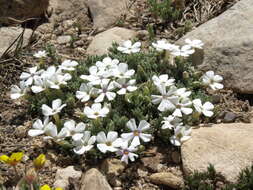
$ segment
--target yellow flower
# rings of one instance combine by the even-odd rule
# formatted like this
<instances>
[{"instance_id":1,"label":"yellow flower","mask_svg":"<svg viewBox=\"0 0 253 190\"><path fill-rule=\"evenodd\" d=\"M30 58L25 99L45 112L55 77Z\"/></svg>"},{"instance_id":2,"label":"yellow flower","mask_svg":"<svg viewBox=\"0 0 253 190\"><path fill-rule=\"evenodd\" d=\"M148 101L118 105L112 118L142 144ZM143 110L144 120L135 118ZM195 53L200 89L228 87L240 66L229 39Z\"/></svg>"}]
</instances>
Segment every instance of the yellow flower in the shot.
<instances>
[{"instance_id":1,"label":"yellow flower","mask_svg":"<svg viewBox=\"0 0 253 190\"><path fill-rule=\"evenodd\" d=\"M51 190L50 186L46 185L42 185L44 186L40 187L40 190Z\"/></svg>"},{"instance_id":2,"label":"yellow flower","mask_svg":"<svg viewBox=\"0 0 253 190\"><path fill-rule=\"evenodd\" d=\"M44 165L46 161L46 158L44 154L40 154L33 162L34 166L36 170L40 170Z\"/></svg>"},{"instance_id":3,"label":"yellow flower","mask_svg":"<svg viewBox=\"0 0 253 190\"><path fill-rule=\"evenodd\" d=\"M12 153L12 155L10 157L6 155L4 155L0 156L0 161L2 161L2 162L10 165L13 166L17 165L22 159L24 154L23 152L19 152L15 153Z\"/></svg>"},{"instance_id":4,"label":"yellow flower","mask_svg":"<svg viewBox=\"0 0 253 190\"><path fill-rule=\"evenodd\" d=\"M50 187L51 186L46 185L42 185L44 186L40 187L40 190L52 190ZM63 190L64 189L58 187L53 190Z\"/></svg>"}]
</instances>

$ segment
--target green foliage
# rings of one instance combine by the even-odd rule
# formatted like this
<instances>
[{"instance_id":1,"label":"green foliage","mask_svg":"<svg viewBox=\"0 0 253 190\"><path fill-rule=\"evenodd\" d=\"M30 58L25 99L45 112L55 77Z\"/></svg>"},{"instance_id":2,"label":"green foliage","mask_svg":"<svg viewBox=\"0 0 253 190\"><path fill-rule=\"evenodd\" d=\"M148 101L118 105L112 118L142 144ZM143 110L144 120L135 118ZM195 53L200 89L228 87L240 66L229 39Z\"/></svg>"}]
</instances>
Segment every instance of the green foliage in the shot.
<instances>
[{"instance_id":1,"label":"green foliage","mask_svg":"<svg viewBox=\"0 0 253 190\"><path fill-rule=\"evenodd\" d=\"M192 175L186 178L185 181L185 185L184 190L214 190L216 189L216 185L218 181L224 181L224 179L221 175L216 172L215 168L211 165L209 165L206 172L196 172Z\"/></svg>"},{"instance_id":2,"label":"green foliage","mask_svg":"<svg viewBox=\"0 0 253 190\"><path fill-rule=\"evenodd\" d=\"M249 190L253 189L253 165L249 168L243 169L239 174L237 182L234 184L229 184L222 175L216 172L215 168L211 165L210 165L207 170L206 172L196 172L190 176L185 179L185 185L184 190L214 190L218 189L227 190ZM224 187L220 187L218 188L217 182L222 182L224 185Z\"/></svg>"},{"instance_id":3,"label":"green foliage","mask_svg":"<svg viewBox=\"0 0 253 190\"><path fill-rule=\"evenodd\" d=\"M180 11L173 7L172 5L172 1L170 0L165 0L161 1L155 0L148 0L148 5L149 3L150 10L155 17L158 18L162 19L162 21L167 23L168 22L172 22L178 19L179 19L180 15L181 15Z\"/></svg>"}]
</instances>

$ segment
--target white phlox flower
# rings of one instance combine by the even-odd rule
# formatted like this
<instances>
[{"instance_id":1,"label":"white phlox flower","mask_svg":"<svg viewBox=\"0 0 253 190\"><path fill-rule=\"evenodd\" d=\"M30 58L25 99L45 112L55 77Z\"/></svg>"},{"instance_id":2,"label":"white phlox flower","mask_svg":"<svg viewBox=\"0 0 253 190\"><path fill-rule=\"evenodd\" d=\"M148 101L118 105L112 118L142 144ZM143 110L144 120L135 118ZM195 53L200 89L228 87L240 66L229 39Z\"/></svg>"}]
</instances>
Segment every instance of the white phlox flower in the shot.
<instances>
[{"instance_id":1,"label":"white phlox flower","mask_svg":"<svg viewBox=\"0 0 253 190\"><path fill-rule=\"evenodd\" d=\"M46 79L39 76L35 76L34 79L34 84L31 88L32 92L36 94L41 92L47 89L48 87L49 89L49 84L47 80Z\"/></svg>"},{"instance_id":2,"label":"white phlox flower","mask_svg":"<svg viewBox=\"0 0 253 190\"><path fill-rule=\"evenodd\" d=\"M97 60L96 65L98 69L103 71L112 72L111 70L115 69L115 67L116 69L119 63L119 60L117 59L113 59L109 57L105 57L102 61L98 61Z\"/></svg>"},{"instance_id":3,"label":"white phlox flower","mask_svg":"<svg viewBox=\"0 0 253 190\"><path fill-rule=\"evenodd\" d=\"M70 60L66 60L64 61L63 61L61 65L60 64L59 69L69 71L74 71L76 66L78 65L78 62Z\"/></svg>"},{"instance_id":4,"label":"white phlox flower","mask_svg":"<svg viewBox=\"0 0 253 190\"><path fill-rule=\"evenodd\" d=\"M67 81L71 80L72 78L72 76L68 73L64 73L66 74L56 74L51 77L52 78L47 79L47 81L49 88L58 89L60 89L61 85L67 85Z\"/></svg>"},{"instance_id":5,"label":"white phlox flower","mask_svg":"<svg viewBox=\"0 0 253 190\"><path fill-rule=\"evenodd\" d=\"M106 79L110 77L111 75L112 74L104 70L99 70L97 66L92 66L89 69L89 73L91 74L87 75L81 75L80 78L89 82L89 84L94 85L99 85L103 79Z\"/></svg>"},{"instance_id":6,"label":"white phlox flower","mask_svg":"<svg viewBox=\"0 0 253 190\"><path fill-rule=\"evenodd\" d=\"M131 141L133 146L137 146L140 145L140 139L145 142L149 142L151 140L152 136L151 134L142 133L145 131L149 129L150 129L150 125L147 121L143 120L141 120L138 126L139 127L137 127L135 119L131 119L126 123L127 128L131 130L131 131L132 132L126 133L121 134L121 136L124 140Z\"/></svg>"},{"instance_id":7,"label":"white phlox flower","mask_svg":"<svg viewBox=\"0 0 253 190\"><path fill-rule=\"evenodd\" d=\"M172 115L171 115L167 117L162 118L165 120L162 121L162 125L163 124L161 128L164 129L170 129L170 130L174 129L179 125L183 125L182 120L179 118Z\"/></svg>"},{"instance_id":8,"label":"white phlox flower","mask_svg":"<svg viewBox=\"0 0 253 190\"><path fill-rule=\"evenodd\" d=\"M12 85L11 88L10 95L11 99L17 99L25 95L28 89L24 81L20 81L19 86L16 85Z\"/></svg>"},{"instance_id":9,"label":"white phlox flower","mask_svg":"<svg viewBox=\"0 0 253 190\"><path fill-rule=\"evenodd\" d=\"M109 108L105 106L104 105L103 109L101 103L93 103L91 107L87 106L85 107L83 113L84 111L84 113L88 118L95 119L101 117L106 117L106 116L109 112Z\"/></svg>"},{"instance_id":10,"label":"white phlox flower","mask_svg":"<svg viewBox=\"0 0 253 190\"><path fill-rule=\"evenodd\" d=\"M165 111L173 109L175 107L172 102L172 101L176 102L179 98L176 96L174 94L177 89L175 86L171 86L167 92L166 87L165 85L157 85L157 88L161 94L162 95L151 95L153 105L154 104L159 104L158 109L158 110L162 112Z\"/></svg>"},{"instance_id":11,"label":"white phlox flower","mask_svg":"<svg viewBox=\"0 0 253 190\"><path fill-rule=\"evenodd\" d=\"M63 74L61 69L57 69L55 66L51 66L46 69L48 70L46 70L43 72L42 72L41 76L42 78L50 80L51 78L57 76L55 75L59 75Z\"/></svg>"},{"instance_id":12,"label":"white phlox flower","mask_svg":"<svg viewBox=\"0 0 253 190\"><path fill-rule=\"evenodd\" d=\"M114 71L114 76L118 78L130 78L134 75L135 71L135 70L132 69L128 70L128 65L125 63L119 63L119 64L116 69L112 70Z\"/></svg>"},{"instance_id":13,"label":"white phlox flower","mask_svg":"<svg viewBox=\"0 0 253 190\"><path fill-rule=\"evenodd\" d=\"M43 51L39 51L35 53L34 54L33 56L37 58L40 58L47 57L47 54L45 50L41 50Z\"/></svg>"},{"instance_id":14,"label":"white phlox flower","mask_svg":"<svg viewBox=\"0 0 253 190\"><path fill-rule=\"evenodd\" d=\"M44 134L45 132L45 127L49 125L49 117L45 117L44 121L43 122L39 119L38 119L34 122L32 128L34 129L30 129L28 132L28 135L32 137L38 136ZM51 125L54 123L50 122L50 126Z\"/></svg>"},{"instance_id":15,"label":"white phlox flower","mask_svg":"<svg viewBox=\"0 0 253 190\"><path fill-rule=\"evenodd\" d=\"M109 131L107 135L107 136L103 131L98 133L96 138L97 142L97 147L101 152L106 153L107 151L111 152L115 152L119 150L118 149L122 144L122 139L120 138L118 138L118 133L114 131Z\"/></svg>"},{"instance_id":16,"label":"white phlox flower","mask_svg":"<svg viewBox=\"0 0 253 190\"><path fill-rule=\"evenodd\" d=\"M73 143L75 147L73 150L75 153L80 155L85 154L83 153L90 151L94 146L95 141L96 143L96 136L91 136L91 132L89 131L85 131L83 134L82 138L73 142Z\"/></svg>"},{"instance_id":17,"label":"white phlox flower","mask_svg":"<svg viewBox=\"0 0 253 190\"><path fill-rule=\"evenodd\" d=\"M172 109L173 113L172 115L177 117L181 117L184 115L182 114L187 115L188 115L192 113L193 112L192 108L190 108L192 104L192 103L189 98L185 98L181 99L177 98L179 99L173 99L172 101L174 105L174 108Z\"/></svg>"},{"instance_id":18,"label":"white phlox flower","mask_svg":"<svg viewBox=\"0 0 253 190\"><path fill-rule=\"evenodd\" d=\"M174 45L168 42L164 39L163 40L159 40L155 43L152 43L152 45L157 51L161 51L166 50L173 51L173 50L178 48L178 46L176 45Z\"/></svg>"},{"instance_id":19,"label":"white phlox flower","mask_svg":"<svg viewBox=\"0 0 253 190\"><path fill-rule=\"evenodd\" d=\"M119 91L118 89L117 94L122 95L126 94L128 92L132 92L138 89L136 88L138 87L134 86L136 82L136 80L135 79L129 80L128 80L124 78L120 79L119 79L115 82L114 83L115 86L120 89Z\"/></svg>"},{"instance_id":20,"label":"white phlox flower","mask_svg":"<svg viewBox=\"0 0 253 190\"><path fill-rule=\"evenodd\" d=\"M52 108L45 104L42 105L42 112L44 116L52 116L61 112L61 111L66 105L67 104L62 104L62 100L60 99L55 99L57 100L53 100L52 103Z\"/></svg>"},{"instance_id":21,"label":"white phlox flower","mask_svg":"<svg viewBox=\"0 0 253 190\"><path fill-rule=\"evenodd\" d=\"M201 40L196 39L192 40L188 39L185 39L185 42L190 46L194 48L201 49L203 48L204 44Z\"/></svg>"},{"instance_id":22,"label":"white phlox flower","mask_svg":"<svg viewBox=\"0 0 253 190\"><path fill-rule=\"evenodd\" d=\"M63 138L66 138L68 134L68 130L66 128L62 128L60 132L58 132L57 126L55 124L51 123L44 128L45 133L46 137L45 135L44 140L52 139L57 142L59 142L63 140L65 139Z\"/></svg>"},{"instance_id":23,"label":"white phlox flower","mask_svg":"<svg viewBox=\"0 0 253 190\"><path fill-rule=\"evenodd\" d=\"M68 133L67 136L71 136L73 140L78 141L76 140L80 140L83 136L83 132L85 131L86 126L87 125L82 122L81 122L77 124L76 123L74 120L69 120L64 123L64 128L66 128Z\"/></svg>"},{"instance_id":24,"label":"white phlox flower","mask_svg":"<svg viewBox=\"0 0 253 190\"><path fill-rule=\"evenodd\" d=\"M140 51L141 43L142 42L137 42L133 44L132 43L130 40L126 40L128 41L123 42L122 46L117 47L117 50L123 53L127 54L136 53Z\"/></svg>"},{"instance_id":25,"label":"white phlox flower","mask_svg":"<svg viewBox=\"0 0 253 190\"><path fill-rule=\"evenodd\" d=\"M81 100L81 102L85 102L89 101L92 95L94 95L94 89L92 85L84 83L82 83L79 89L80 90L76 92L76 95L77 99Z\"/></svg>"},{"instance_id":26,"label":"white phlox flower","mask_svg":"<svg viewBox=\"0 0 253 190\"><path fill-rule=\"evenodd\" d=\"M27 86L29 86L33 84L34 78L35 76L39 76L44 70L39 70L38 72L37 68L38 69L36 65L35 67L29 68L29 72L22 72L20 76L20 79L24 81Z\"/></svg>"},{"instance_id":27,"label":"white phlox flower","mask_svg":"<svg viewBox=\"0 0 253 190\"><path fill-rule=\"evenodd\" d=\"M187 89L185 88L180 88L175 91L175 95L182 99L189 98L190 94L191 96L191 91L187 91Z\"/></svg>"},{"instance_id":28,"label":"white phlox flower","mask_svg":"<svg viewBox=\"0 0 253 190\"><path fill-rule=\"evenodd\" d=\"M193 103L193 105L197 112L202 113L207 117L211 117L213 114L214 105L210 102L205 102L203 105L200 99L196 99L192 101Z\"/></svg>"},{"instance_id":29,"label":"white phlox flower","mask_svg":"<svg viewBox=\"0 0 253 190\"><path fill-rule=\"evenodd\" d=\"M162 85L166 85L164 86L167 87L174 85L175 79L169 79L169 78L168 74L163 74L159 76L154 75L152 78L153 82L156 86Z\"/></svg>"},{"instance_id":30,"label":"white phlox flower","mask_svg":"<svg viewBox=\"0 0 253 190\"><path fill-rule=\"evenodd\" d=\"M208 71L203 75L202 80L203 84L208 86L213 90L218 90L223 88L224 87L223 84L219 83L222 82L223 78L223 77L219 75L215 75L214 72L215 71Z\"/></svg>"},{"instance_id":31,"label":"white phlox flower","mask_svg":"<svg viewBox=\"0 0 253 190\"><path fill-rule=\"evenodd\" d=\"M123 141L120 147L120 150L116 153L121 156L122 156L121 159L121 161L126 163L127 165L129 160L133 162L134 160L135 162L135 158L138 158L138 155L134 153L133 152L137 151L137 147L133 146L132 143L129 147L129 142L127 141Z\"/></svg>"},{"instance_id":32,"label":"white phlox flower","mask_svg":"<svg viewBox=\"0 0 253 190\"><path fill-rule=\"evenodd\" d=\"M172 55L177 56L187 57L194 53L195 51L196 50L192 49L192 47L188 45L185 45L180 48L174 49L171 53Z\"/></svg>"},{"instance_id":33,"label":"white phlox flower","mask_svg":"<svg viewBox=\"0 0 253 190\"><path fill-rule=\"evenodd\" d=\"M190 133L191 135L191 128L190 128L186 126L179 126L174 130L174 134L171 138L170 136L170 141L173 145L177 146L181 146L181 144L191 138Z\"/></svg>"},{"instance_id":34,"label":"white phlox flower","mask_svg":"<svg viewBox=\"0 0 253 190\"><path fill-rule=\"evenodd\" d=\"M114 82L110 82L110 79L103 79L101 82L100 87L101 85L101 89L97 89L96 92L97 95L98 93L98 97L95 100L96 103L103 102L105 97L109 100L107 101L111 101L116 98L116 93L112 91L115 89Z\"/></svg>"}]
</instances>

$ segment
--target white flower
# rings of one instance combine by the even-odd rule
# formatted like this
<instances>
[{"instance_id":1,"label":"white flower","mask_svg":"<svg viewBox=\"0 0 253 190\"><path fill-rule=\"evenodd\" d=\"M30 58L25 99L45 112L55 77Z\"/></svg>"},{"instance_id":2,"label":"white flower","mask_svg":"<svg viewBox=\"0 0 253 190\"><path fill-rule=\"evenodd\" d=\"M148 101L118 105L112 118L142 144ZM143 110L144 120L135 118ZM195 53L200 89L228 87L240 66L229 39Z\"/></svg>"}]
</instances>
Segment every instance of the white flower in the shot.
<instances>
[{"instance_id":1,"label":"white flower","mask_svg":"<svg viewBox=\"0 0 253 190\"><path fill-rule=\"evenodd\" d=\"M46 79L39 76L35 76L34 79L34 84L31 88L31 89L33 93L39 93L43 91L49 87L49 85Z\"/></svg>"},{"instance_id":2,"label":"white flower","mask_svg":"<svg viewBox=\"0 0 253 190\"><path fill-rule=\"evenodd\" d=\"M66 61L63 61L61 65L59 67L60 69L70 71L74 71L75 70L75 66L79 65L78 64L78 62L69 60L64 60Z\"/></svg>"},{"instance_id":3,"label":"white flower","mask_svg":"<svg viewBox=\"0 0 253 190\"><path fill-rule=\"evenodd\" d=\"M80 140L83 136L83 134L81 134L85 131L86 125L82 122L81 122L76 125L76 122L73 120L69 120L64 123L64 128L66 128L68 132L67 136L71 136L73 140Z\"/></svg>"},{"instance_id":4,"label":"white flower","mask_svg":"<svg viewBox=\"0 0 253 190\"><path fill-rule=\"evenodd\" d=\"M185 42L189 45L194 48L202 49L202 48L204 44L201 40L195 39L196 40L185 39Z\"/></svg>"},{"instance_id":5,"label":"white flower","mask_svg":"<svg viewBox=\"0 0 253 190\"><path fill-rule=\"evenodd\" d=\"M99 85L103 79L106 79L112 75L108 72L104 70L99 70L97 66L91 66L89 69L89 71L90 75L81 75L80 77L81 79L89 81L89 84L94 85Z\"/></svg>"},{"instance_id":6,"label":"white flower","mask_svg":"<svg viewBox=\"0 0 253 190\"><path fill-rule=\"evenodd\" d=\"M152 78L153 81L156 86L163 85L167 86L166 87L174 85L175 79L169 79L169 78L168 74L164 74L159 76L154 75Z\"/></svg>"},{"instance_id":7,"label":"white flower","mask_svg":"<svg viewBox=\"0 0 253 190\"><path fill-rule=\"evenodd\" d=\"M165 120L161 122L163 123L162 128L163 129L171 129L169 130L175 129L178 125L182 125L184 123L180 123L183 121L181 119L172 115L171 115L167 117L162 118Z\"/></svg>"},{"instance_id":8,"label":"white flower","mask_svg":"<svg viewBox=\"0 0 253 190\"><path fill-rule=\"evenodd\" d=\"M114 83L117 88L119 88L121 89L116 92L120 95L123 95L127 93L128 92L132 92L136 90L137 88L138 87L134 86L136 82L136 80L134 79L127 81L127 80L123 78L124 79L119 79L115 82Z\"/></svg>"},{"instance_id":9,"label":"white flower","mask_svg":"<svg viewBox=\"0 0 253 190\"><path fill-rule=\"evenodd\" d=\"M193 105L197 112L202 113L207 117L211 117L213 114L212 110L214 109L214 105L210 102L205 102L202 106L202 103L200 99L196 99L192 101L193 103Z\"/></svg>"},{"instance_id":10,"label":"white flower","mask_svg":"<svg viewBox=\"0 0 253 190\"><path fill-rule=\"evenodd\" d=\"M181 117L182 117L183 114L187 115L191 114L193 110L191 109L193 108L189 108L192 104L192 103L189 98L184 98L182 99L173 99L172 102L174 104L174 108L171 110L174 110L172 115L174 116Z\"/></svg>"},{"instance_id":11,"label":"white flower","mask_svg":"<svg viewBox=\"0 0 253 190\"><path fill-rule=\"evenodd\" d=\"M87 106L85 107L83 113L84 111L84 113L88 118L95 119L99 117L107 117L105 116L109 113L109 109L105 106L104 105L103 109L101 103L93 103L91 107Z\"/></svg>"},{"instance_id":12,"label":"white flower","mask_svg":"<svg viewBox=\"0 0 253 190\"><path fill-rule=\"evenodd\" d=\"M147 134L142 132L150 129L150 125L147 121L143 120L140 121L138 128L137 127L135 119L130 119L127 123L126 125L129 130L130 128L131 132L129 133L125 133L121 134L121 137L125 140L129 141L132 140L132 144L133 146L137 146L140 145L140 139L141 139L145 142L149 142L151 140L152 136L151 134Z\"/></svg>"},{"instance_id":13,"label":"white flower","mask_svg":"<svg viewBox=\"0 0 253 190\"><path fill-rule=\"evenodd\" d=\"M180 97L182 99L187 98L191 95L191 91L187 91L187 89L185 88L180 88L175 91L175 95Z\"/></svg>"},{"instance_id":14,"label":"white flower","mask_svg":"<svg viewBox=\"0 0 253 190\"><path fill-rule=\"evenodd\" d=\"M114 69L114 76L118 78L130 78L134 75L135 71L136 70L130 69L132 70L128 70L128 65L125 63L121 63L116 67L118 68Z\"/></svg>"},{"instance_id":15,"label":"white flower","mask_svg":"<svg viewBox=\"0 0 253 190\"><path fill-rule=\"evenodd\" d=\"M55 99L57 100L53 100L52 104L52 108L45 104L42 105L42 112L44 116L51 116L61 112L61 111L66 105L67 104L62 104L62 100L60 99Z\"/></svg>"},{"instance_id":16,"label":"white flower","mask_svg":"<svg viewBox=\"0 0 253 190\"><path fill-rule=\"evenodd\" d=\"M191 128L189 128L185 126L179 126L174 130L174 134L171 138L170 136L170 141L173 145L177 146L181 146L181 144L191 138L190 133L191 135Z\"/></svg>"},{"instance_id":17,"label":"white flower","mask_svg":"<svg viewBox=\"0 0 253 190\"><path fill-rule=\"evenodd\" d=\"M141 43L142 42L137 42L133 44L132 43L130 40L126 40L128 41L123 42L122 46L119 46L117 49L117 50L122 52L123 53L127 54L136 53L140 51Z\"/></svg>"},{"instance_id":18,"label":"white flower","mask_svg":"<svg viewBox=\"0 0 253 190\"><path fill-rule=\"evenodd\" d=\"M173 50L178 48L178 46L168 43L165 39L161 40L158 40L157 43L152 43L152 45L155 49L156 48L157 51L161 51L166 50L173 51Z\"/></svg>"},{"instance_id":19,"label":"white flower","mask_svg":"<svg viewBox=\"0 0 253 190\"><path fill-rule=\"evenodd\" d=\"M101 63L101 61L97 61L96 63L96 67L97 66L99 70L108 71L108 72L112 69L118 68L117 67L118 63L119 65L119 60L117 59L112 59L109 57L105 57L102 61Z\"/></svg>"},{"instance_id":20,"label":"white flower","mask_svg":"<svg viewBox=\"0 0 253 190\"><path fill-rule=\"evenodd\" d=\"M97 147L101 152L106 153L107 151L112 152L116 152L121 145L122 143L122 139L120 138L118 138L118 133L114 131L109 131L107 135L107 137L104 132L99 132L97 135Z\"/></svg>"},{"instance_id":21,"label":"white flower","mask_svg":"<svg viewBox=\"0 0 253 190\"><path fill-rule=\"evenodd\" d=\"M21 76L20 77L21 80L24 80L26 85L28 86L32 85L33 81L34 81L34 77L39 75L45 70L41 70L37 71L37 66L34 67L30 68L29 67L29 72L22 72Z\"/></svg>"},{"instance_id":22,"label":"white flower","mask_svg":"<svg viewBox=\"0 0 253 190\"><path fill-rule=\"evenodd\" d=\"M91 136L91 132L89 131L85 131L82 138L79 140L73 142L75 143L73 143L75 147L73 150L75 153L80 155L85 153L86 152L90 150L94 147L94 143L96 142L96 136Z\"/></svg>"},{"instance_id":23,"label":"white flower","mask_svg":"<svg viewBox=\"0 0 253 190\"><path fill-rule=\"evenodd\" d=\"M179 48L175 49L170 53L175 56L180 56L187 57L194 53L195 51L196 50L192 49L192 47L188 45L185 45L181 47L181 49Z\"/></svg>"},{"instance_id":24,"label":"white flower","mask_svg":"<svg viewBox=\"0 0 253 190\"><path fill-rule=\"evenodd\" d=\"M44 137L44 140L52 139L57 142L64 140L65 136L66 138L68 134L68 132L66 128L62 128L60 132L58 134L57 126L52 123L48 125L44 128L45 134L48 136Z\"/></svg>"},{"instance_id":25,"label":"white flower","mask_svg":"<svg viewBox=\"0 0 253 190\"><path fill-rule=\"evenodd\" d=\"M79 89L80 90L76 92L76 95L77 99L81 100L81 102L88 102L86 101L90 100L91 95L95 92L94 91L93 89L94 89L90 84L82 83Z\"/></svg>"},{"instance_id":26,"label":"white flower","mask_svg":"<svg viewBox=\"0 0 253 190\"><path fill-rule=\"evenodd\" d=\"M45 50L41 51L39 51L35 53L34 54L33 56L37 58L47 57L47 54Z\"/></svg>"},{"instance_id":27,"label":"white flower","mask_svg":"<svg viewBox=\"0 0 253 190\"><path fill-rule=\"evenodd\" d=\"M223 77L219 75L215 75L213 71L209 71L207 72L203 75L202 80L203 84L206 85L210 86L211 89L216 90L222 89L224 87L223 84L219 83L223 80Z\"/></svg>"},{"instance_id":28,"label":"white flower","mask_svg":"<svg viewBox=\"0 0 253 190\"><path fill-rule=\"evenodd\" d=\"M44 128L49 125L51 125L54 123L50 122L49 124L49 117L45 117L44 121L43 122L39 119L38 119L34 122L32 127L34 128L32 130L31 128L28 132L28 135L32 137L34 137L45 133Z\"/></svg>"},{"instance_id":29,"label":"white flower","mask_svg":"<svg viewBox=\"0 0 253 190\"><path fill-rule=\"evenodd\" d=\"M100 87L101 85L101 89L97 89L96 91L97 95L98 93L99 95L95 100L96 103L103 102L105 97L110 101L114 99L115 99L116 95L116 93L111 91L115 89L114 84L114 82L110 82L110 79L103 79L101 82Z\"/></svg>"},{"instance_id":30,"label":"white flower","mask_svg":"<svg viewBox=\"0 0 253 190\"><path fill-rule=\"evenodd\" d=\"M120 145L120 150L116 153L121 156L122 156L121 159L121 161L126 163L127 165L128 163L129 158L132 162L135 161L135 158L138 158L138 155L132 152L138 151L136 150L138 149L131 144L129 147L129 142L127 141L123 141L121 147Z\"/></svg>"},{"instance_id":31,"label":"white flower","mask_svg":"<svg viewBox=\"0 0 253 190\"><path fill-rule=\"evenodd\" d=\"M25 95L27 91L27 87L24 81L20 81L20 82L19 86L15 85L12 85L10 95L11 99L17 99Z\"/></svg>"},{"instance_id":32,"label":"white flower","mask_svg":"<svg viewBox=\"0 0 253 190\"><path fill-rule=\"evenodd\" d=\"M60 89L60 86L63 85L67 85L67 81L71 80L72 78L72 76L68 73L64 73L66 74L56 74L51 77L48 79L47 80L48 86L51 88L56 89Z\"/></svg>"},{"instance_id":33,"label":"white flower","mask_svg":"<svg viewBox=\"0 0 253 190\"><path fill-rule=\"evenodd\" d=\"M177 89L175 86L171 86L169 90L167 92L165 85L161 84L162 85L157 85L157 87L161 95L151 95L153 105L154 104L159 104L158 109L158 110L162 112L165 111L173 109L175 107L172 102L173 101L177 101L175 100L180 99L178 97L174 95L174 94Z\"/></svg>"},{"instance_id":34,"label":"white flower","mask_svg":"<svg viewBox=\"0 0 253 190\"><path fill-rule=\"evenodd\" d=\"M44 71L41 75L41 77L45 79L49 79L49 80L56 75L62 74L62 70L61 69L57 69L55 66L51 66L47 68L48 69Z\"/></svg>"}]
</instances>

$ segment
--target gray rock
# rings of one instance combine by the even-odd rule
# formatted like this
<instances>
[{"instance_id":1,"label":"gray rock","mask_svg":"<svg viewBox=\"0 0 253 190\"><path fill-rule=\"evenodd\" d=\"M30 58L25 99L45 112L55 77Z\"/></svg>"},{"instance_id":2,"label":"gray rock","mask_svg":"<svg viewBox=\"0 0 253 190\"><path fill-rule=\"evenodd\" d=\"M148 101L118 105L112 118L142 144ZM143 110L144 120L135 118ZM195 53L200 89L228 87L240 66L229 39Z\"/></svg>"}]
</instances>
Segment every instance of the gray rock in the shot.
<instances>
[{"instance_id":1,"label":"gray rock","mask_svg":"<svg viewBox=\"0 0 253 190\"><path fill-rule=\"evenodd\" d=\"M205 44L203 61L201 58L201 52L195 54L194 58L198 57L196 64L201 64L200 67L203 70L213 70L224 77L224 83L227 88L231 88L236 92L248 94L253 94L253 45L253 0L241 0L228 10L219 16L203 24L196 29L186 35L178 41L181 45L186 38L195 39L201 39Z\"/></svg>"},{"instance_id":2,"label":"gray rock","mask_svg":"<svg viewBox=\"0 0 253 190\"><path fill-rule=\"evenodd\" d=\"M232 124L221 124L215 125L211 127L203 127L198 129L194 129L192 134L192 138L188 141L183 144L181 148L182 161L183 165L183 169L186 175L192 174L195 171L200 171L198 172L206 171L207 167L211 164L215 166L216 171L221 173L228 181L232 182L236 182L238 176L241 170L251 166L253 159L253 148L252 144L253 134L253 124L234 123Z\"/></svg>"},{"instance_id":3,"label":"gray rock","mask_svg":"<svg viewBox=\"0 0 253 190\"><path fill-rule=\"evenodd\" d=\"M54 187L60 187L64 189L65 190L67 190L68 189L70 184L69 181L70 178L74 180L79 180L80 177L81 179L82 173L83 172L75 170L74 167L75 166L68 166L67 168L59 169L57 170L55 180Z\"/></svg>"},{"instance_id":4,"label":"gray rock","mask_svg":"<svg viewBox=\"0 0 253 190\"><path fill-rule=\"evenodd\" d=\"M6 50L17 38L23 31L23 28L17 27L0 27L0 57ZM32 30L30 29L26 29L23 36L23 40L22 47L28 46L29 40L32 34ZM17 41L12 47L10 50L14 51L17 45Z\"/></svg>"},{"instance_id":5,"label":"gray rock","mask_svg":"<svg viewBox=\"0 0 253 190\"><path fill-rule=\"evenodd\" d=\"M180 177L176 176L173 174L169 172L159 172L161 173L156 173L151 175L149 178L152 183L159 185L165 185L172 188L178 189L182 187L183 185L183 179Z\"/></svg>"},{"instance_id":6,"label":"gray rock","mask_svg":"<svg viewBox=\"0 0 253 190\"><path fill-rule=\"evenodd\" d=\"M87 54L92 55L102 55L108 53L108 48L110 48L111 47L113 42L120 43L129 39L136 37L137 33L135 31L123 28L117 27L113 27L115 28L110 29L95 36L88 48L87 50Z\"/></svg>"},{"instance_id":7,"label":"gray rock","mask_svg":"<svg viewBox=\"0 0 253 190\"><path fill-rule=\"evenodd\" d=\"M37 18L43 15L46 11L49 5L49 0L0 0L0 23L4 24L19 23L28 19L32 19Z\"/></svg>"},{"instance_id":8,"label":"gray rock","mask_svg":"<svg viewBox=\"0 0 253 190\"><path fill-rule=\"evenodd\" d=\"M108 183L106 179L96 168L91 168L93 169L88 170L82 178L81 183L81 190L112 190L112 189Z\"/></svg>"},{"instance_id":9,"label":"gray rock","mask_svg":"<svg viewBox=\"0 0 253 190\"><path fill-rule=\"evenodd\" d=\"M224 120L223 118L223 122L227 123L231 123L234 122L237 117L238 116L234 113L232 112L227 112L225 115Z\"/></svg>"},{"instance_id":10,"label":"gray rock","mask_svg":"<svg viewBox=\"0 0 253 190\"><path fill-rule=\"evenodd\" d=\"M60 36L57 38L57 42L60 44L66 44L70 42L72 38L70 37L72 36L66 35L62 36Z\"/></svg>"},{"instance_id":11,"label":"gray rock","mask_svg":"<svg viewBox=\"0 0 253 190\"><path fill-rule=\"evenodd\" d=\"M118 159L113 158L109 158L104 160L101 166L101 169L106 175L111 177L118 176L123 172L126 166L127 165Z\"/></svg>"},{"instance_id":12,"label":"gray rock","mask_svg":"<svg viewBox=\"0 0 253 190\"><path fill-rule=\"evenodd\" d=\"M128 0L88 0L87 3L88 6L90 10L94 25L95 28L106 28L114 24L126 10Z\"/></svg>"}]
</instances>

